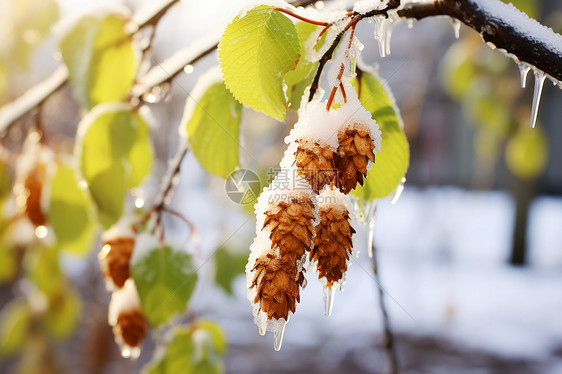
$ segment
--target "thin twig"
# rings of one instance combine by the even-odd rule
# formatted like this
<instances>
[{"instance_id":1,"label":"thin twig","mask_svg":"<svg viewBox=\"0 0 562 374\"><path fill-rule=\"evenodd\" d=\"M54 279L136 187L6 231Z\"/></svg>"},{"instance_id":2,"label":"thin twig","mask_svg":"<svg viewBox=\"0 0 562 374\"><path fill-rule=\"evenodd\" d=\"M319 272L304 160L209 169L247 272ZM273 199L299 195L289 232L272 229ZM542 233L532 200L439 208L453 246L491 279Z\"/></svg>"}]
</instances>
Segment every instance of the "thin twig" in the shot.
<instances>
[{"instance_id":1,"label":"thin twig","mask_svg":"<svg viewBox=\"0 0 562 374\"><path fill-rule=\"evenodd\" d=\"M385 292L381 285L380 276L378 271L379 267L377 261L377 254L374 242L372 244L372 256L371 260L375 282L377 286L379 297L379 306L382 314L384 334L384 346L390 366L390 374L398 374L400 370L398 361L393 333L390 324L390 322L385 300ZM372 213L374 216L376 213L376 206Z\"/></svg>"}]
</instances>

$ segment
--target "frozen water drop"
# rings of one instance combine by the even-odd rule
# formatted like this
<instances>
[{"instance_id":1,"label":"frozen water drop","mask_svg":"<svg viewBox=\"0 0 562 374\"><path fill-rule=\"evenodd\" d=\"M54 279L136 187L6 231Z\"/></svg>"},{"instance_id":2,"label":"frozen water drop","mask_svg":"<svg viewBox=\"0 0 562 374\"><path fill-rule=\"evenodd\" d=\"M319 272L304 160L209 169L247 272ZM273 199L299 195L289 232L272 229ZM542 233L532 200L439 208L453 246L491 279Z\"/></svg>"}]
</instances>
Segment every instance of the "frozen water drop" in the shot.
<instances>
[{"instance_id":1,"label":"frozen water drop","mask_svg":"<svg viewBox=\"0 0 562 374\"><path fill-rule=\"evenodd\" d=\"M452 19L451 21L454 31L454 35L456 39L459 39L460 35L460 30L461 24L459 20L457 19Z\"/></svg>"},{"instance_id":2,"label":"frozen water drop","mask_svg":"<svg viewBox=\"0 0 562 374\"><path fill-rule=\"evenodd\" d=\"M281 349L284 332L286 324L286 322L284 321L280 321L279 320L280 324L274 331L274 348L277 352Z\"/></svg>"},{"instance_id":3,"label":"frozen water drop","mask_svg":"<svg viewBox=\"0 0 562 374\"><path fill-rule=\"evenodd\" d=\"M519 63L518 66L520 71L521 77L521 84L522 88L526 88L526 82L528 74L529 70L530 72L530 67L528 64L524 63Z\"/></svg>"},{"instance_id":4,"label":"frozen water drop","mask_svg":"<svg viewBox=\"0 0 562 374\"><path fill-rule=\"evenodd\" d=\"M531 128L535 127L538 114L538 109L540 102L543 87L545 79L545 73L539 70L534 70L535 82L532 110L531 120L530 124Z\"/></svg>"},{"instance_id":5,"label":"frozen water drop","mask_svg":"<svg viewBox=\"0 0 562 374\"><path fill-rule=\"evenodd\" d=\"M325 316L330 316L332 311L334 299L335 289L335 287L331 288L324 286L323 292L324 310Z\"/></svg>"},{"instance_id":6,"label":"frozen water drop","mask_svg":"<svg viewBox=\"0 0 562 374\"><path fill-rule=\"evenodd\" d=\"M414 25L414 21L413 19L409 19L407 22L407 25L408 29L412 29Z\"/></svg>"},{"instance_id":7,"label":"frozen water drop","mask_svg":"<svg viewBox=\"0 0 562 374\"><path fill-rule=\"evenodd\" d=\"M376 206L375 203L371 203L374 204L369 208L369 212L367 217L368 225L368 252L369 258L372 258L373 254L372 252L374 236L375 216L375 210Z\"/></svg>"},{"instance_id":8,"label":"frozen water drop","mask_svg":"<svg viewBox=\"0 0 562 374\"><path fill-rule=\"evenodd\" d=\"M404 185L406 181L406 179L404 176L401 181L401 184L397 187L391 200L391 204L395 204L399 199L404 189Z\"/></svg>"},{"instance_id":9,"label":"frozen water drop","mask_svg":"<svg viewBox=\"0 0 562 374\"><path fill-rule=\"evenodd\" d=\"M41 226L36 227L35 232L36 237L40 239L44 238L47 236L48 232L48 230L46 226L41 225Z\"/></svg>"}]
</instances>

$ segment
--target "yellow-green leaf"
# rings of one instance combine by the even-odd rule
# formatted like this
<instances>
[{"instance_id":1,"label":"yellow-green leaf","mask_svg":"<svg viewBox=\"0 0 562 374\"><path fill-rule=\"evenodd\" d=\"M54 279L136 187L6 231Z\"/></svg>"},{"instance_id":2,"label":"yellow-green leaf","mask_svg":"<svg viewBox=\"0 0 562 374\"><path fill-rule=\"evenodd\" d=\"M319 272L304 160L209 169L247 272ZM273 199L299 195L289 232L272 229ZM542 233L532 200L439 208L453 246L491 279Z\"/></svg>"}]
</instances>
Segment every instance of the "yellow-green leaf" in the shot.
<instances>
[{"instance_id":1,"label":"yellow-green leaf","mask_svg":"<svg viewBox=\"0 0 562 374\"><path fill-rule=\"evenodd\" d=\"M363 186L359 186L352 193L359 198L368 201L386 197L399 186L409 166L409 145L403 130L400 125L401 120L386 87L373 75L366 73L362 73L359 80L355 78L352 82L359 94L359 98L362 104L372 115L379 125L382 133L381 152L375 155L375 162L369 171Z\"/></svg>"},{"instance_id":2,"label":"yellow-green leaf","mask_svg":"<svg viewBox=\"0 0 562 374\"><path fill-rule=\"evenodd\" d=\"M50 334L56 338L63 339L69 338L75 330L81 317L82 303L79 295L76 290L67 285L65 289L61 289L56 293L50 296L49 301L49 306L43 321L45 327Z\"/></svg>"},{"instance_id":3,"label":"yellow-green leaf","mask_svg":"<svg viewBox=\"0 0 562 374\"><path fill-rule=\"evenodd\" d=\"M60 38L59 45L64 61L69 69L70 79L76 97L84 107L91 108L100 103L124 100L133 84L137 68L137 58L132 42L132 38L125 30L126 19L120 14L112 14L102 17L97 17L89 15L82 18Z\"/></svg>"},{"instance_id":4,"label":"yellow-green leaf","mask_svg":"<svg viewBox=\"0 0 562 374\"><path fill-rule=\"evenodd\" d=\"M57 245L61 248L77 254L83 255L87 254L92 244L93 236L95 233L95 222L92 202L88 194L80 188L73 169L61 164L58 167L51 185L50 207L48 213L48 220L54 231L57 241Z\"/></svg>"},{"instance_id":5,"label":"yellow-green leaf","mask_svg":"<svg viewBox=\"0 0 562 374\"><path fill-rule=\"evenodd\" d=\"M506 149L506 163L510 171L519 178L526 180L538 177L545 169L548 158L548 142L543 131L539 128L531 129L526 127L519 130L514 136L509 139Z\"/></svg>"},{"instance_id":6,"label":"yellow-green leaf","mask_svg":"<svg viewBox=\"0 0 562 374\"><path fill-rule=\"evenodd\" d=\"M31 322L31 312L29 306L25 300L21 299L14 299L4 306L0 312L0 357L6 357L18 353L23 347Z\"/></svg>"},{"instance_id":7,"label":"yellow-green leaf","mask_svg":"<svg viewBox=\"0 0 562 374\"><path fill-rule=\"evenodd\" d=\"M86 115L79 126L79 134L76 145L76 153L79 160L80 172L87 183L93 199L97 207L99 219L105 227L109 227L119 219L123 210L123 203L126 190L139 186L150 171L153 160L153 153L148 126L137 112L127 104L114 103L100 104Z\"/></svg>"},{"instance_id":8,"label":"yellow-green leaf","mask_svg":"<svg viewBox=\"0 0 562 374\"><path fill-rule=\"evenodd\" d=\"M211 84L200 97L195 98L189 97L186 104L186 129L188 136L189 145L202 167L212 174L226 178L239 167L239 129L241 118L242 106L226 88L223 82L219 81Z\"/></svg>"},{"instance_id":9,"label":"yellow-green leaf","mask_svg":"<svg viewBox=\"0 0 562 374\"><path fill-rule=\"evenodd\" d=\"M237 16L226 28L221 38L218 52L225 83L236 99L246 106L265 113L281 121L285 118L287 111L286 97L283 86L283 77L290 70L295 68L300 55L301 49L298 32L293 22L284 15L276 11L270 6L259 6L247 12L243 17Z\"/></svg>"}]
</instances>

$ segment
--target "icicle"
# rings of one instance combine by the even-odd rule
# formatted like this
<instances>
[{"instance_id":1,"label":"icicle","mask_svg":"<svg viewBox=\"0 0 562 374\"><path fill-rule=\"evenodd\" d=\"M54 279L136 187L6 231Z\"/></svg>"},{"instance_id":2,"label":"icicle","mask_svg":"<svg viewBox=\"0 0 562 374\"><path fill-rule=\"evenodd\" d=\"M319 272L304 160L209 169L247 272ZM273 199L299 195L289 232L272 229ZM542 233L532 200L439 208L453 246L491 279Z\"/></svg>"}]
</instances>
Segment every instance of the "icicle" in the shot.
<instances>
[{"instance_id":1,"label":"icicle","mask_svg":"<svg viewBox=\"0 0 562 374\"><path fill-rule=\"evenodd\" d=\"M408 29L412 29L414 25L414 21L413 19L409 19L407 22L407 25Z\"/></svg>"},{"instance_id":2,"label":"icicle","mask_svg":"<svg viewBox=\"0 0 562 374\"><path fill-rule=\"evenodd\" d=\"M521 75L521 84L522 88L526 88L526 83L527 77L531 67L528 64L524 63L519 63L518 65Z\"/></svg>"},{"instance_id":3,"label":"icicle","mask_svg":"<svg viewBox=\"0 0 562 374\"><path fill-rule=\"evenodd\" d=\"M285 321L279 321L280 325L281 326L276 326L275 330L274 331L274 348L277 352L281 349L283 336L286 323Z\"/></svg>"},{"instance_id":4,"label":"icicle","mask_svg":"<svg viewBox=\"0 0 562 374\"><path fill-rule=\"evenodd\" d=\"M368 253L370 259L373 255L372 251L374 236L375 217L376 203L372 202L367 216L368 230Z\"/></svg>"},{"instance_id":5,"label":"icicle","mask_svg":"<svg viewBox=\"0 0 562 374\"><path fill-rule=\"evenodd\" d=\"M545 73L539 70L534 70L535 82L533 101L532 108L531 123L530 121L531 129L535 127L538 114L538 109L542 93L542 89L544 84L545 77Z\"/></svg>"},{"instance_id":6,"label":"icicle","mask_svg":"<svg viewBox=\"0 0 562 374\"><path fill-rule=\"evenodd\" d=\"M334 296L336 287L329 288L325 286L324 285L323 292L324 310L325 316L330 316L332 311L334 299Z\"/></svg>"},{"instance_id":7,"label":"icicle","mask_svg":"<svg viewBox=\"0 0 562 374\"><path fill-rule=\"evenodd\" d=\"M461 24L459 20L457 19L452 19L451 21L454 31L454 35L456 39L459 39L460 35L460 30Z\"/></svg>"},{"instance_id":8,"label":"icicle","mask_svg":"<svg viewBox=\"0 0 562 374\"><path fill-rule=\"evenodd\" d=\"M392 32L392 25L390 24L389 23L388 28L385 32L385 49L386 55L390 55L391 52L390 47L391 44L390 44Z\"/></svg>"},{"instance_id":9,"label":"icicle","mask_svg":"<svg viewBox=\"0 0 562 374\"><path fill-rule=\"evenodd\" d=\"M406 181L406 179L404 176L401 181L401 184L397 187L391 200L391 204L395 204L399 199L404 189L404 185Z\"/></svg>"},{"instance_id":10,"label":"icicle","mask_svg":"<svg viewBox=\"0 0 562 374\"><path fill-rule=\"evenodd\" d=\"M380 56L385 58L386 54L386 47L385 24L385 19L380 17L374 17L373 20L375 28L374 35L375 40L377 40L379 48Z\"/></svg>"}]
</instances>

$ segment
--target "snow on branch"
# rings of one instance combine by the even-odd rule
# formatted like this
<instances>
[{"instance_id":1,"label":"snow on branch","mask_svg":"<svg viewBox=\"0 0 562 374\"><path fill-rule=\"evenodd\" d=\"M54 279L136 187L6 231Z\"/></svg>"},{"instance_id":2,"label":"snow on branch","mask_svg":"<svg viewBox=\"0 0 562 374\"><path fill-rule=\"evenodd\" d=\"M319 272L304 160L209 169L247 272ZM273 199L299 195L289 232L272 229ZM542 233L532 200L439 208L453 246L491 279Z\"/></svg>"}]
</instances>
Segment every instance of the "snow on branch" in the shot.
<instances>
[{"instance_id":1,"label":"snow on branch","mask_svg":"<svg viewBox=\"0 0 562 374\"><path fill-rule=\"evenodd\" d=\"M4 136L10 125L14 123L35 108L39 106L67 82L69 74L66 66L62 65L44 81L34 86L21 96L12 102L0 108L0 137ZM158 22L171 7L180 1L178 0L165 0L155 3L150 9L142 11L135 15L132 20L138 25L131 31L134 33L146 26L155 26Z\"/></svg>"},{"instance_id":2,"label":"snow on branch","mask_svg":"<svg viewBox=\"0 0 562 374\"><path fill-rule=\"evenodd\" d=\"M506 4L498 0L438 0L428 3L408 3L398 13L399 17L420 19L428 17L445 15L458 20L480 33L484 41L492 44L495 48L504 50L519 63L524 62L529 64L544 72L560 86L562 81L562 36L551 29L530 18L511 4Z\"/></svg>"}]
</instances>

